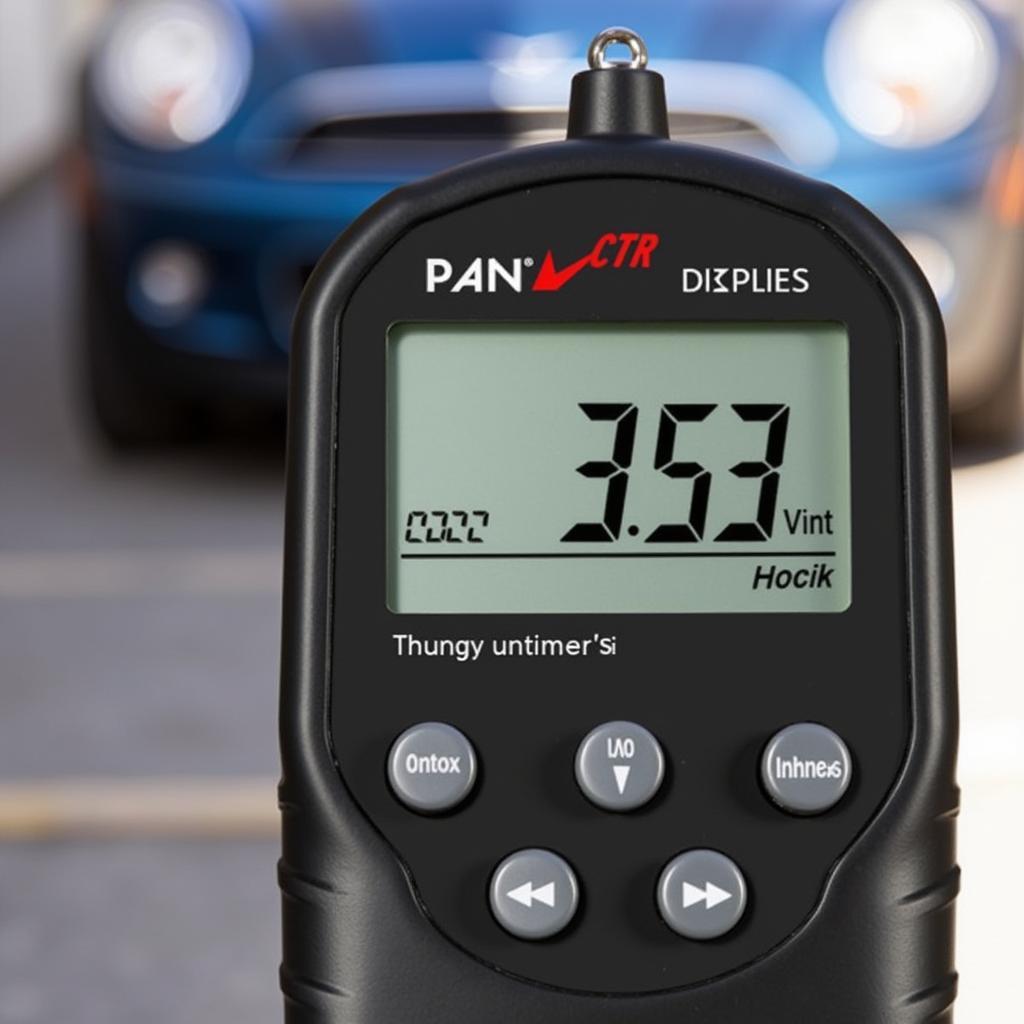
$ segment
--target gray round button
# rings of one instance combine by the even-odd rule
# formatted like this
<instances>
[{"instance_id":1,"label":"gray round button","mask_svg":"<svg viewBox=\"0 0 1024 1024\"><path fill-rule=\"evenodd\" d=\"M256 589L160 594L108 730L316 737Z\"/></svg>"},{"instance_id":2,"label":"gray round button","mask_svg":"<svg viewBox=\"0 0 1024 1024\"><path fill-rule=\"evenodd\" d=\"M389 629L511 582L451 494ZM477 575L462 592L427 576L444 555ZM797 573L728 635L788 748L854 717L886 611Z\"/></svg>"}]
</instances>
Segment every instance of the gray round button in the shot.
<instances>
[{"instance_id":1,"label":"gray round button","mask_svg":"<svg viewBox=\"0 0 1024 1024\"><path fill-rule=\"evenodd\" d=\"M663 871L658 887L657 897L660 914L671 929L686 938L703 941L718 938L733 930L745 914L748 896L744 875L731 859L720 853L710 850L693 850L678 856Z\"/></svg>"},{"instance_id":2,"label":"gray round button","mask_svg":"<svg viewBox=\"0 0 1024 1024\"><path fill-rule=\"evenodd\" d=\"M501 927L514 936L528 940L540 940L552 937L565 929L576 915L579 904L579 887L575 873L568 863L558 855L544 849L529 849L512 854L501 863L493 875L490 890L490 908Z\"/></svg>"},{"instance_id":3,"label":"gray round button","mask_svg":"<svg viewBox=\"0 0 1024 1024\"><path fill-rule=\"evenodd\" d=\"M775 736L765 749L761 767L762 781L771 799L782 809L795 815L811 815L823 813L838 804L848 790L852 777L852 760L847 746L835 732L819 724L801 723L785 728Z\"/></svg>"},{"instance_id":4,"label":"gray round button","mask_svg":"<svg viewBox=\"0 0 1024 1024\"><path fill-rule=\"evenodd\" d=\"M459 730L442 723L425 723L410 728L398 738L391 749L388 768L390 783L398 799L408 807L422 813L440 813L454 808L468 797L474 786L477 774L476 754L472 744Z\"/></svg>"},{"instance_id":5,"label":"gray round button","mask_svg":"<svg viewBox=\"0 0 1024 1024\"><path fill-rule=\"evenodd\" d=\"M644 727L633 722L617 721L601 725L588 734L581 744L576 755L575 771L578 784L588 799L597 806L609 811L624 812L636 809L646 804L656 795L664 780L665 762L663 751L657 739Z\"/></svg>"}]
</instances>

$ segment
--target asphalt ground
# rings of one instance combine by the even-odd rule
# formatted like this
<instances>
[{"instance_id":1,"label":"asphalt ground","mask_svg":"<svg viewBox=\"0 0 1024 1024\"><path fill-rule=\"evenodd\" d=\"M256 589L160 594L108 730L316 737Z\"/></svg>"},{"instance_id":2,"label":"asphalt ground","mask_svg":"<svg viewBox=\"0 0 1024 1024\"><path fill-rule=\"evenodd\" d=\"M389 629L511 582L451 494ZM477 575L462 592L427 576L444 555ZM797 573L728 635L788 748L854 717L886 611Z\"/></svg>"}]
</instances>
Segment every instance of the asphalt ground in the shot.
<instances>
[{"instance_id":1,"label":"asphalt ground","mask_svg":"<svg viewBox=\"0 0 1024 1024\"><path fill-rule=\"evenodd\" d=\"M280 1020L276 817L276 726L283 451L280 435L229 437L212 446L145 458L115 458L93 442L79 403L75 360L74 245L57 184L48 178L7 205L0 218L0 837L0 927L0 1024L259 1024Z\"/></svg>"},{"instance_id":2,"label":"asphalt ground","mask_svg":"<svg viewBox=\"0 0 1024 1024\"><path fill-rule=\"evenodd\" d=\"M53 180L45 179L0 210L0 1024L236 1024L280 1020L274 793L277 761L275 728L283 458L278 434L236 436L207 447L130 459L110 456L92 441L81 414L75 380L74 248L65 208ZM955 475L964 734L961 951L963 1024L993 1024L1014 1018L1024 902L1024 597L1024 455L965 454Z\"/></svg>"}]
</instances>

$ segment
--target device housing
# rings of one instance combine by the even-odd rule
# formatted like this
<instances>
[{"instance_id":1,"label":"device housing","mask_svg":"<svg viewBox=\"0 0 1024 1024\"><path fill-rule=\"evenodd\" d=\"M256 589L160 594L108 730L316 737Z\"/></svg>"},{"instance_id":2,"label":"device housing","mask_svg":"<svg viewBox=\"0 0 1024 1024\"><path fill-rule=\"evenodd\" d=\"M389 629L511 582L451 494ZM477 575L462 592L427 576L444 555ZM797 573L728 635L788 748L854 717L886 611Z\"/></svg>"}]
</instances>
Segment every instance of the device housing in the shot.
<instances>
[{"instance_id":1,"label":"device housing","mask_svg":"<svg viewBox=\"0 0 1024 1024\"><path fill-rule=\"evenodd\" d=\"M360 218L327 253L309 284L296 322L292 353L281 707L284 947L282 978L289 1024L449 1024L453 1021L672 1024L950 1024L955 993L954 937L957 720L945 348L940 316L924 278L888 229L850 198L826 186L741 157L646 136L584 136L479 162L397 191ZM395 665L383 642L394 632L439 632L428 616L391 616L384 596L384 347L392 322L471 321L842 321L851 333L854 597L843 616L681 616L445 616L444 632L467 637L613 631L635 652L611 674L479 672L471 687L447 666ZM581 278L555 293L425 293L421 261L429 255L541 258L551 248L565 261L606 230L661 232L657 273ZM832 708L857 761L857 782L843 807L812 823L785 817L758 790L756 759L773 726L825 716ZM701 946L669 934L653 910L653 883L669 854L716 839L715 821L752 879L751 920L733 936ZM516 846L551 845L577 863L588 895L579 927L551 943L519 943L487 920L486 874ZM603 815L583 801L572 780L573 745L594 725L614 717L633 718L660 730L671 764L667 791L636 817ZM403 727L424 720L450 721L472 737L483 763L479 792L465 810L426 820L400 806L387 789L387 747ZM681 265L809 266L816 285L805 295L684 295L674 282ZM680 635L707 686L674 690L663 682L676 663ZM768 666L755 686L750 666ZM538 725L541 700L552 714Z\"/></svg>"}]
</instances>

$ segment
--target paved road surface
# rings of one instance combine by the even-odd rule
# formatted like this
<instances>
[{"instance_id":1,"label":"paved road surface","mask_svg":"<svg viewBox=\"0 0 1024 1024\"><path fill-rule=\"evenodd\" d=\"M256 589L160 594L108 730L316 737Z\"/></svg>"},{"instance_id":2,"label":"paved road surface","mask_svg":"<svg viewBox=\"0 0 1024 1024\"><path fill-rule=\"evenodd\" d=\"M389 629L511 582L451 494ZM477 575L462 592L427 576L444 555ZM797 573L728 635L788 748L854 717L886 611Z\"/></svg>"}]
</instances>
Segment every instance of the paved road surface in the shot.
<instances>
[{"instance_id":1,"label":"paved road surface","mask_svg":"<svg viewBox=\"0 0 1024 1024\"><path fill-rule=\"evenodd\" d=\"M280 439L237 440L217 448L142 460L113 460L90 441L77 405L71 355L74 324L70 247L55 188L48 181L5 211L0 231L0 781L83 776L277 777L276 704L283 457ZM281 1019L277 993L278 913L275 839L212 841L182 840L43 842L0 845L0 1024L264 1024Z\"/></svg>"},{"instance_id":2,"label":"paved road surface","mask_svg":"<svg viewBox=\"0 0 1024 1024\"><path fill-rule=\"evenodd\" d=\"M277 935L276 844L257 835L272 821L270 780L276 775L275 717L282 461L280 443L273 438L142 460L114 460L90 443L74 401L71 349L74 325L67 232L54 187L45 182L5 211L0 223L0 754L0 782L76 777L253 777L267 780L267 814L253 821L254 838L212 841L197 838L57 840L0 844L0 1024L263 1024L281 1019L276 988ZM1024 904L1019 878L1024 856L1024 669L1022 663L1024 540L1024 456L961 467L956 476L965 726L963 859L967 868L961 961L965 977L961 1021L968 1024L1004 1022L1013 1014Z\"/></svg>"}]
</instances>

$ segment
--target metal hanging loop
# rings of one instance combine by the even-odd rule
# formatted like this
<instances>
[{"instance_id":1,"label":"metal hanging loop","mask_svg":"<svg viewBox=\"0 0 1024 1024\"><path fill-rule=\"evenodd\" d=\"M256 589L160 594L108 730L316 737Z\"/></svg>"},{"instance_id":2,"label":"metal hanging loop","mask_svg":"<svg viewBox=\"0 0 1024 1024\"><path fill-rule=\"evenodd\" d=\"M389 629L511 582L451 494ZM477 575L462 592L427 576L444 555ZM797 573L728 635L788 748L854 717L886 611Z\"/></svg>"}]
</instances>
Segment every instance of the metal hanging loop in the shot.
<instances>
[{"instance_id":1,"label":"metal hanging loop","mask_svg":"<svg viewBox=\"0 0 1024 1024\"><path fill-rule=\"evenodd\" d=\"M648 64L649 55L647 45L639 34L627 27L609 27L596 36L591 43L588 52L589 67L593 70L616 68L645 69ZM629 61L608 60L607 52L612 46L621 44L627 46L632 56Z\"/></svg>"}]
</instances>

